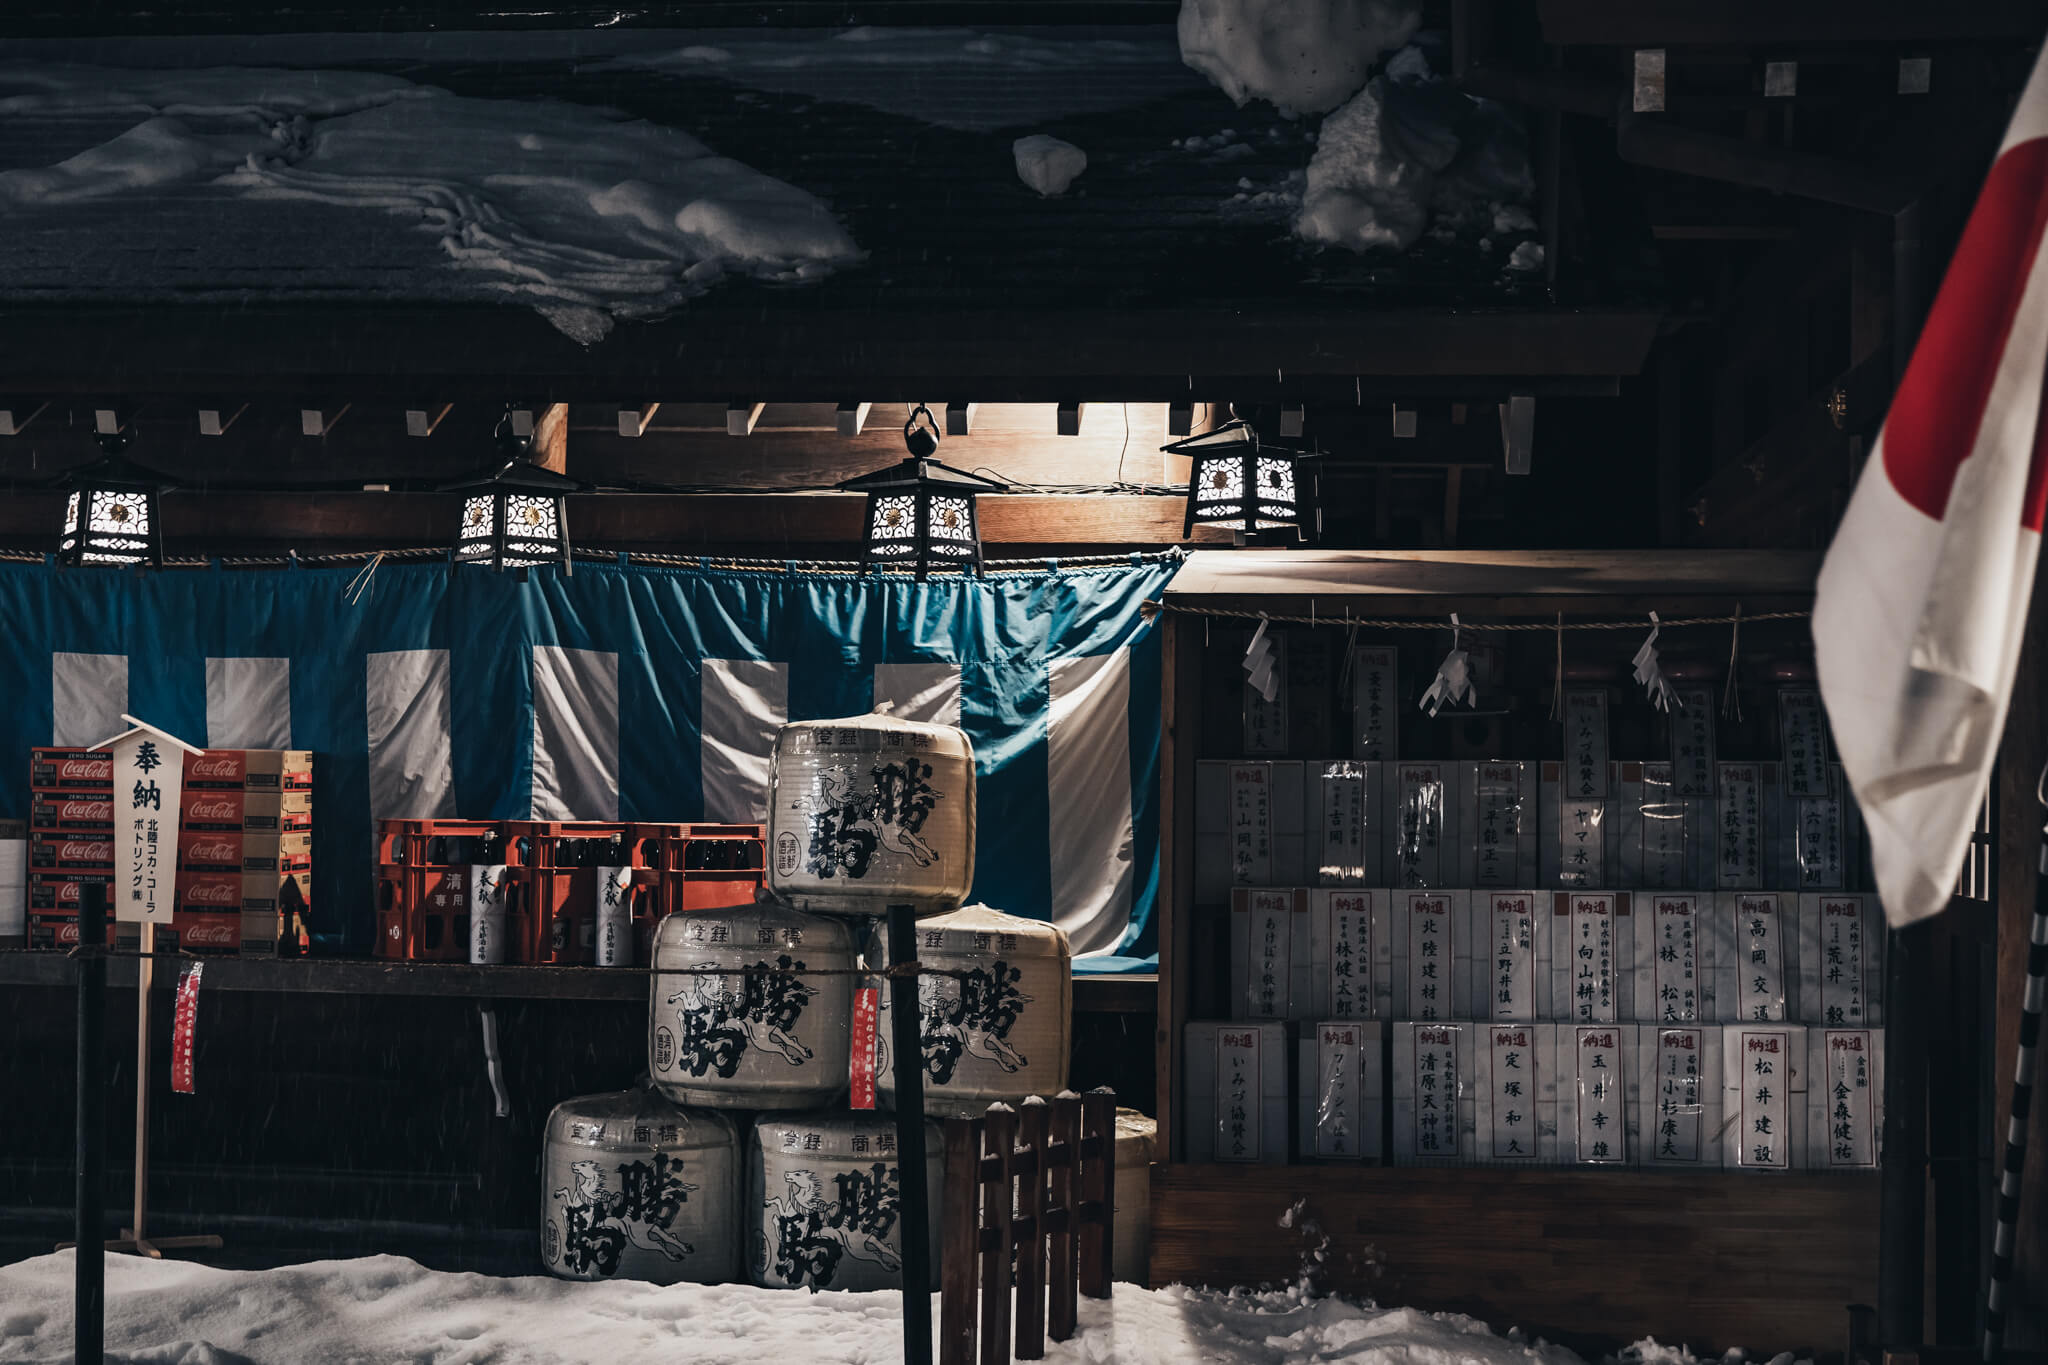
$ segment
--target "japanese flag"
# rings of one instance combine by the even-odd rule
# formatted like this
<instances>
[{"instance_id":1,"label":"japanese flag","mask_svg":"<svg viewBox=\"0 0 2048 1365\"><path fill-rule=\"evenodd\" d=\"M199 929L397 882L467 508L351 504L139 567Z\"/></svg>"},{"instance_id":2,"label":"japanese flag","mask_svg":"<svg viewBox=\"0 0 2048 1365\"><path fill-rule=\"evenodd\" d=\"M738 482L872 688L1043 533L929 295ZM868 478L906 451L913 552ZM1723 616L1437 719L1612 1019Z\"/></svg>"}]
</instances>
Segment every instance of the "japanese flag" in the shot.
<instances>
[{"instance_id":1,"label":"japanese flag","mask_svg":"<svg viewBox=\"0 0 2048 1365\"><path fill-rule=\"evenodd\" d=\"M2043 518L2043 367L2048 364L2048 265L2042 260L2048 217L2048 57L2037 62L1821 572L1813 621L1821 690L1845 770L1868 823L1878 888L1891 923L1903 925L1941 911L1948 902L1985 791L2009 701L2038 556Z\"/></svg>"}]
</instances>

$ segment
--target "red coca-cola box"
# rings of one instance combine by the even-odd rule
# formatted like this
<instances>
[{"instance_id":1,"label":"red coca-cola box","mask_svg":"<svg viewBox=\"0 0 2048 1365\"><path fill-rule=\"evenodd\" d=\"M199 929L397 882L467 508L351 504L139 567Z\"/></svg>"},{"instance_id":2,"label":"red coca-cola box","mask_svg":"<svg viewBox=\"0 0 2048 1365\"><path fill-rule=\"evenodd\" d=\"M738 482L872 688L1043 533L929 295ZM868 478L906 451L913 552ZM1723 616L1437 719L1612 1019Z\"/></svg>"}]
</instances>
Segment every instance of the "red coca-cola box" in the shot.
<instances>
[{"instance_id":1,"label":"red coca-cola box","mask_svg":"<svg viewBox=\"0 0 2048 1365\"><path fill-rule=\"evenodd\" d=\"M273 872L205 871L180 870L175 877L175 903L177 910L204 913L275 911L286 898L283 889L286 882L296 882L296 900L309 904L311 896L311 872L283 874Z\"/></svg>"},{"instance_id":2,"label":"red coca-cola box","mask_svg":"<svg viewBox=\"0 0 2048 1365\"><path fill-rule=\"evenodd\" d=\"M240 955L243 944L242 916L239 908L225 912L187 910L182 907L174 911L173 924L181 951L200 955Z\"/></svg>"},{"instance_id":3,"label":"red coca-cola box","mask_svg":"<svg viewBox=\"0 0 2048 1365\"><path fill-rule=\"evenodd\" d=\"M112 791L112 758L108 753L72 748L37 747L31 749L31 788L36 791Z\"/></svg>"},{"instance_id":4,"label":"red coca-cola box","mask_svg":"<svg viewBox=\"0 0 2048 1365\"><path fill-rule=\"evenodd\" d=\"M312 821L310 791L254 791L243 789L188 788L181 794L180 827L187 831L286 833L310 830Z\"/></svg>"},{"instance_id":5,"label":"red coca-cola box","mask_svg":"<svg viewBox=\"0 0 2048 1365\"><path fill-rule=\"evenodd\" d=\"M205 956L275 957L282 951L285 955L302 956L310 944L302 922L297 915L282 916L277 912L228 911L230 912L176 910L173 925L180 951Z\"/></svg>"},{"instance_id":6,"label":"red coca-cola box","mask_svg":"<svg viewBox=\"0 0 2048 1365\"><path fill-rule=\"evenodd\" d=\"M176 865L180 870L293 873L311 870L310 834L303 833L265 833L199 830L178 833Z\"/></svg>"},{"instance_id":7,"label":"red coca-cola box","mask_svg":"<svg viewBox=\"0 0 2048 1365\"><path fill-rule=\"evenodd\" d=\"M110 871L102 873L30 873L28 889L28 909L76 914L81 908L84 888L91 883L109 887L108 914L113 914L112 890L113 875Z\"/></svg>"},{"instance_id":8,"label":"red coca-cola box","mask_svg":"<svg viewBox=\"0 0 2048 1365\"><path fill-rule=\"evenodd\" d=\"M28 939L31 948L50 949L67 949L77 946L79 940L78 917L75 913L40 911L31 910L28 914ZM134 922L116 922L110 917L106 924L108 945L133 951L140 948L142 924ZM177 951L175 928L171 925L155 925L154 930L154 952L169 955Z\"/></svg>"},{"instance_id":9,"label":"red coca-cola box","mask_svg":"<svg viewBox=\"0 0 2048 1365\"><path fill-rule=\"evenodd\" d=\"M74 836L61 834L32 836L29 842L29 865L31 872L94 871L112 871L115 859L115 847L110 837L102 834L88 833Z\"/></svg>"},{"instance_id":10,"label":"red coca-cola box","mask_svg":"<svg viewBox=\"0 0 2048 1365\"><path fill-rule=\"evenodd\" d=\"M184 787L188 790L199 789L269 792L311 792L313 753L304 750L212 749L195 754L187 753L184 758Z\"/></svg>"},{"instance_id":11,"label":"red coca-cola box","mask_svg":"<svg viewBox=\"0 0 2048 1365\"><path fill-rule=\"evenodd\" d=\"M111 795L91 792L76 793L36 792L33 796L30 812L30 826L35 832L59 835L87 832L110 833L113 827L114 815Z\"/></svg>"}]
</instances>

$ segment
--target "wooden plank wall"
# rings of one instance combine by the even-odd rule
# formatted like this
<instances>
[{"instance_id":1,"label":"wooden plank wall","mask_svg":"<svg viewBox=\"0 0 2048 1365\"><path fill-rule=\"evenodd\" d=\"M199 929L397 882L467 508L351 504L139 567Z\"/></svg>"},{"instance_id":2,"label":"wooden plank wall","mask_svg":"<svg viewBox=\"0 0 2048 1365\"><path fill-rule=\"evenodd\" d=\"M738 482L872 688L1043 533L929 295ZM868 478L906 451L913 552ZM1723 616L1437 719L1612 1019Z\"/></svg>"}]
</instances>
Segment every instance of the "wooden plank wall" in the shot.
<instances>
[{"instance_id":1,"label":"wooden plank wall","mask_svg":"<svg viewBox=\"0 0 2048 1365\"><path fill-rule=\"evenodd\" d=\"M1328 1289L1371 1296L1383 1305L1461 1312L1586 1351L1611 1351L1649 1334L1705 1356L1731 1347L1837 1355L1846 1336L1848 1304L1872 1302L1877 1283L1877 1178L1792 1174L1775 1177L1713 1172L1696 1176L1614 1171L1157 1165L1153 1167L1150 1282L1222 1286L1270 1282L1276 1271L1299 1265L1325 1235ZM1287 1228L1278 1219L1299 1199L1304 1207Z\"/></svg>"}]
</instances>

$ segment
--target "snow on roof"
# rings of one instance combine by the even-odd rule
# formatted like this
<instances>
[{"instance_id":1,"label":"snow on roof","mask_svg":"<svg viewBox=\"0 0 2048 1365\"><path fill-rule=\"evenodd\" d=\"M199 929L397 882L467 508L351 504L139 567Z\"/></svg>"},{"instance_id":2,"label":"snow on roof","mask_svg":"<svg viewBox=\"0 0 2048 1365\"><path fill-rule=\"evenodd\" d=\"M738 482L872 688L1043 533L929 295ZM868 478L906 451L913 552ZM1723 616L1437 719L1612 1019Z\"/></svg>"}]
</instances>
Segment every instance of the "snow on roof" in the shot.
<instances>
[{"instance_id":1,"label":"snow on roof","mask_svg":"<svg viewBox=\"0 0 2048 1365\"><path fill-rule=\"evenodd\" d=\"M565 332L587 343L603 336L615 319L666 314L729 272L778 283L811 280L858 261L862 254L823 201L801 189L715 153L687 132L574 104L474 98L374 73L247 68L159 71L14 63L0 67L0 117L19 127L38 123L85 146L53 165L0 170L0 214L17 222L90 201L108 201L111 210L147 211L150 198L176 196L204 201L223 219L235 201L282 201L395 216L464 276L448 283L455 295L513 298L536 308Z\"/></svg>"}]
</instances>

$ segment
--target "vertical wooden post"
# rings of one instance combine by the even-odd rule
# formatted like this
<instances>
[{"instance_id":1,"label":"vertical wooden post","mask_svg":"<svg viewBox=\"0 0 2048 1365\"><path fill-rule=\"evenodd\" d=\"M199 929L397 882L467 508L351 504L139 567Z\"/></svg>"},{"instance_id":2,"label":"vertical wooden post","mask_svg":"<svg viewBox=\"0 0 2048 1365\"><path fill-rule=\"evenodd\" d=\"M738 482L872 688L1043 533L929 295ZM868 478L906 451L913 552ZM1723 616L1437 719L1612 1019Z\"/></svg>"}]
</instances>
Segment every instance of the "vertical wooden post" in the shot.
<instances>
[{"instance_id":1,"label":"vertical wooden post","mask_svg":"<svg viewBox=\"0 0 2048 1365\"><path fill-rule=\"evenodd\" d=\"M1180 1158L1176 1102L1180 1087L1181 1039L1189 1011L1189 986L1192 979L1192 938L1196 760L1201 718L1202 641L1205 622L1183 622L1170 613L1162 617L1162 688L1161 793L1159 823L1160 891L1157 899L1159 968L1155 1042L1157 1141L1161 1161Z\"/></svg>"},{"instance_id":2,"label":"vertical wooden post","mask_svg":"<svg viewBox=\"0 0 2048 1365\"><path fill-rule=\"evenodd\" d=\"M941 1365L974 1365L976 1297L976 1270L981 1228L980 1172L981 1124L977 1121L951 1117L945 1124L944 1202L942 1206L940 1356Z\"/></svg>"},{"instance_id":3,"label":"vertical wooden post","mask_svg":"<svg viewBox=\"0 0 2048 1365\"><path fill-rule=\"evenodd\" d=\"M1030 1096L1022 1102L1019 1142L1029 1155L1019 1154L1015 1208L1021 1226L1016 1229L1016 1322L1015 1357L1021 1360L1038 1360L1044 1357L1045 1325L1046 1211L1045 1182L1050 1113L1044 1097Z\"/></svg>"},{"instance_id":4,"label":"vertical wooden post","mask_svg":"<svg viewBox=\"0 0 2048 1365\"><path fill-rule=\"evenodd\" d=\"M1048 1327L1053 1341L1070 1340L1077 1327L1077 1287L1074 1261L1076 1189L1075 1174L1081 1135L1081 1097L1069 1090L1058 1095L1052 1105L1051 1145L1059 1148L1059 1159L1050 1172L1051 1206L1062 1214L1060 1230L1052 1239L1049 1260L1051 1295Z\"/></svg>"},{"instance_id":5,"label":"vertical wooden post","mask_svg":"<svg viewBox=\"0 0 2048 1365\"><path fill-rule=\"evenodd\" d=\"M907 971L890 977L898 1160L900 1197L905 1361L913 1365L933 1359L928 1168L926 1163L921 1033L922 1015L915 964L916 942L914 909L907 905L891 905L887 912L889 959L893 969Z\"/></svg>"},{"instance_id":6,"label":"vertical wooden post","mask_svg":"<svg viewBox=\"0 0 2048 1365\"><path fill-rule=\"evenodd\" d=\"M82 888L77 978L76 1137L74 1329L74 1354L79 1365L97 1365L104 1359L104 1187L105 1143L102 1087L107 888L93 883Z\"/></svg>"},{"instance_id":7,"label":"vertical wooden post","mask_svg":"<svg viewBox=\"0 0 2048 1365\"><path fill-rule=\"evenodd\" d=\"M123 1231L123 1239L133 1241L141 1254L155 1258L162 1257L148 1242L146 1222L149 1158L150 1008L153 979L155 924L146 922L141 927L141 955L138 967L133 1183L132 1187L131 1226Z\"/></svg>"},{"instance_id":8,"label":"vertical wooden post","mask_svg":"<svg viewBox=\"0 0 2048 1365\"><path fill-rule=\"evenodd\" d=\"M1995 1047L1989 1063L1996 1105L1991 1151L2002 1154L2011 1125L2013 1067L2020 1043L2034 901L2037 893L2044 813L2035 788L2048 758L2048 668L2044 668L2043 644L2048 638L2048 594L2037 579L2026 625L2012 699L1998 759L1994 808L1997 833L1995 959ZM2022 1234L2015 1246L2012 1277L2005 1290L2006 1347L2016 1350L2035 1349L2048 1340L2048 1238L2039 1231L2048 1227L2048 1158L2048 1105L2039 1104L2038 1099L2032 1113L2023 1117L2030 1156L2020 1182L2018 1224ZM2002 1177L1994 1165L1991 1182L1994 1199Z\"/></svg>"},{"instance_id":9,"label":"vertical wooden post","mask_svg":"<svg viewBox=\"0 0 2048 1365\"><path fill-rule=\"evenodd\" d=\"M980 1266L981 1326L980 1359L983 1365L1007 1365L1010 1357L1011 1263L1013 1218L1012 1161L1018 1126L1017 1113L1007 1105L991 1104L984 1120L984 1153L996 1160L998 1176L984 1204L984 1225L995 1235L983 1237Z\"/></svg>"},{"instance_id":10,"label":"vertical wooden post","mask_svg":"<svg viewBox=\"0 0 2048 1365\"><path fill-rule=\"evenodd\" d=\"M1079 1145L1082 1197L1080 1202L1081 1224L1079 1291L1088 1297L1101 1299L1111 1297L1111 1246L1114 1217L1115 1123L1115 1095L1105 1088L1089 1092L1082 1100L1082 1138Z\"/></svg>"}]
</instances>

